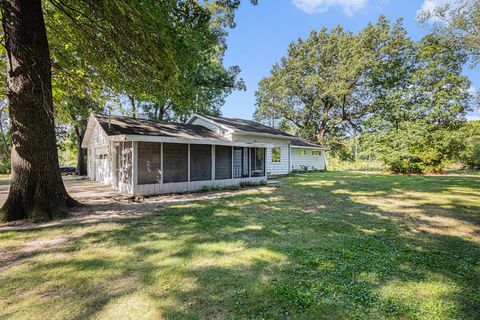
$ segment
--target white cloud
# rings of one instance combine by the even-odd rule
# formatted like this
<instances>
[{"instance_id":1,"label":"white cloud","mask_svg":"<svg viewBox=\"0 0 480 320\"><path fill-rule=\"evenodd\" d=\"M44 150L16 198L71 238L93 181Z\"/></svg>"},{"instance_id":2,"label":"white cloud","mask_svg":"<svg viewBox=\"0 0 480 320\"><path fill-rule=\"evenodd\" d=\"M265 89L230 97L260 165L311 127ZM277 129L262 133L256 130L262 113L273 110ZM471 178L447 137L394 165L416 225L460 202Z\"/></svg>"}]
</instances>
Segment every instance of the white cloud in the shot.
<instances>
[{"instance_id":1,"label":"white cloud","mask_svg":"<svg viewBox=\"0 0 480 320\"><path fill-rule=\"evenodd\" d=\"M297 7L309 14L320 13L325 12L330 8L328 7L337 6L341 7L343 13L350 16L360 9L364 8L368 0L293 0L293 4Z\"/></svg>"}]
</instances>

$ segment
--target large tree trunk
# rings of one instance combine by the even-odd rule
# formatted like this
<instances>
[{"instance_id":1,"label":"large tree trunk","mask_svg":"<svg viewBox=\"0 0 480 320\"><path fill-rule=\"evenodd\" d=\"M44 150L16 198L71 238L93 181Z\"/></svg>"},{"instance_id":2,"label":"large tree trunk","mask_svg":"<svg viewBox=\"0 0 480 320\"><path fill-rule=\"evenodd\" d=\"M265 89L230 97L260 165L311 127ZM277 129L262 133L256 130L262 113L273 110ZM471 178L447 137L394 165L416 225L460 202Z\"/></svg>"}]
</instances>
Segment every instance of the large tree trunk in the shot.
<instances>
[{"instance_id":1,"label":"large tree trunk","mask_svg":"<svg viewBox=\"0 0 480 320\"><path fill-rule=\"evenodd\" d=\"M129 101L130 99L131 107L131 116L134 118L136 118L136 111L135 98L133 96L129 95L128 94Z\"/></svg>"},{"instance_id":2,"label":"large tree trunk","mask_svg":"<svg viewBox=\"0 0 480 320\"><path fill-rule=\"evenodd\" d=\"M86 161L85 156L84 150L82 147L82 143L85 132L86 131L80 128L75 128L76 139L77 147L77 161L76 172L78 175L85 176L87 175Z\"/></svg>"},{"instance_id":3,"label":"large tree trunk","mask_svg":"<svg viewBox=\"0 0 480 320\"><path fill-rule=\"evenodd\" d=\"M9 221L27 218L35 220L42 220L56 218L65 216L67 207L76 203L67 193L63 183L59 169L58 155L56 144L52 98L51 75L51 66L46 32L41 5L41 0L4 0L0 2L3 13L2 19L8 63L7 70L7 96L9 100L9 114L11 122L12 143L11 152L12 169L11 184L9 194L0 214L0 220Z\"/></svg>"}]
</instances>

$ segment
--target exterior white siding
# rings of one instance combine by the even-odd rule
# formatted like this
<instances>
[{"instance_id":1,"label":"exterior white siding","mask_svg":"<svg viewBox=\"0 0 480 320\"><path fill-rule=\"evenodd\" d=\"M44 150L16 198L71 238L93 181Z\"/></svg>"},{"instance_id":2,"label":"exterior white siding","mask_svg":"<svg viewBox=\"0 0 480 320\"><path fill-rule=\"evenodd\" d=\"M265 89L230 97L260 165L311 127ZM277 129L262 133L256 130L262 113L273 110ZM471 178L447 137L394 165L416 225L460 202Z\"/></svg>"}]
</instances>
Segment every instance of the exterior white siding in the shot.
<instances>
[{"instance_id":1,"label":"exterior white siding","mask_svg":"<svg viewBox=\"0 0 480 320\"><path fill-rule=\"evenodd\" d=\"M235 135L233 140L237 141L251 143L261 143L268 144L266 155L266 167L267 175L283 175L289 173L289 162L290 164L289 146L290 140L287 138L280 138L266 137L255 135L245 135ZM272 147L280 147L280 162L272 162Z\"/></svg>"},{"instance_id":2,"label":"exterior white siding","mask_svg":"<svg viewBox=\"0 0 480 320\"><path fill-rule=\"evenodd\" d=\"M304 149L295 147L290 149L291 151L291 170L297 170L302 169L302 166L306 166L310 169L321 170L325 170L325 150L319 150L306 148ZM312 151L321 151L321 155L312 155ZM306 155L301 155L301 150L306 150Z\"/></svg>"},{"instance_id":3,"label":"exterior white siding","mask_svg":"<svg viewBox=\"0 0 480 320\"><path fill-rule=\"evenodd\" d=\"M213 188L218 187L220 188L230 186L239 185L242 183L259 183L263 181L266 181L266 177L254 177L249 178L245 178L232 179L216 180L195 181L185 182L169 183L159 184L155 184L135 185L134 195L152 195L159 194L178 193L194 191L200 191L205 187L209 187Z\"/></svg>"},{"instance_id":4,"label":"exterior white siding","mask_svg":"<svg viewBox=\"0 0 480 320\"><path fill-rule=\"evenodd\" d=\"M86 141L88 159L87 164L88 178L110 185L124 194L135 195L151 195L158 194L197 191L207 187L215 188L236 185L243 183L258 183L266 180L268 176L287 174L291 171L308 167L308 169L325 170L325 150L320 149L292 147L290 137L286 136L257 133L247 133L243 130L235 134L233 130L196 116L192 121L192 124L204 126L227 139L227 145L231 142L238 142L251 148L265 148L265 175L260 177L235 178L219 180L192 181L169 183L138 184L138 143L135 139L131 139L127 136L109 138L96 119L92 117L89 122L89 135ZM280 161L272 163L272 150L276 147L280 148ZM161 149L160 171L162 175L161 181L151 181L155 182L163 182L163 141ZM216 158L212 147L212 161ZM313 155L312 151L320 152L320 155ZM301 155L301 150L306 150L306 155ZM212 165L212 177L215 177L214 170ZM190 177L190 155L188 169ZM232 156L232 174L234 172ZM220 146L224 140L219 139ZM189 139L186 143L190 143Z\"/></svg>"},{"instance_id":5,"label":"exterior white siding","mask_svg":"<svg viewBox=\"0 0 480 320\"><path fill-rule=\"evenodd\" d=\"M88 156L87 167L87 174L90 179L104 183L112 185L112 181L113 177L112 172L112 159L110 149L110 145L108 137L105 132L97 122L94 128L87 151ZM103 157L106 153L107 157ZM102 159L100 159L100 155L102 155Z\"/></svg>"},{"instance_id":6,"label":"exterior white siding","mask_svg":"<svg viewBox=\"0 0 480 320\"><path fill-rule=\"evenodd\" d=\"M216 125L209 121L199 118L200 117L195 117L191 124L198 125L200 125L209 129L218 134L227 138L227 139L231 139L232 137L232 133L218 125Z\"/></svg>"}]
</instances>

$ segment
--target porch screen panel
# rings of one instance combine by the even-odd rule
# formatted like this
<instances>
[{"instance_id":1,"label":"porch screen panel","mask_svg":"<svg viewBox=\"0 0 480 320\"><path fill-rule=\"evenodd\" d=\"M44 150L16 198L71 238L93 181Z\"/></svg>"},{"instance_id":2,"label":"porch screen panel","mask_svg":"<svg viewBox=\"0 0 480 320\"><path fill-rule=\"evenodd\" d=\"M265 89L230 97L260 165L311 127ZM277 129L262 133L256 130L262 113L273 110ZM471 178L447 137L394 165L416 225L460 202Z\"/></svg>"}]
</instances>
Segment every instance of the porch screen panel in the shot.
<instances>
[{"instance_id":1,"label":"porch screen panel","mask_svg":"<svg viewBox=\"0 0 480 320\"><path fill-rule=\"evenodd\" d=\"M212 145L202 145L190 144L190 180L193 181L211 180L212 172Z\"/></svg>"},{"instance_id":2,"label":"porch screen panel","mask_svg":"<svg viewBox=\"0 0 480 320\"><path fill-rule=\"evenodd\" d=\"M252 177L257 177L266 175L265 174L265 148L252 148L251 151L251 157Z\"/></svg>"},{"instance_id":3,"label":"porch screen panel","mask_svg":"<svg viewBox=\"0 0 480 320\"><path fill-rule=\"evenodd\" d=\"M238 178L247 177L249 176L248 165L248 148L238 147L234 147L234 153L233 166L234 178Z\"/></svg>"},{"instance_id":4,"label":"porch screen panel","mask_svg":"<svg viewBox=\"0 0 480 320\"><path fill-rule=\"evenodd\" d=\"M230 179L232 176L232 148L229 146L215 146L215 180L224 179Z\"/></svg>"},{"instance_id":5,"label":"porch screen panel","mask_svg":"<svg viewBox=\"0 0 480 320\"><path fill-rule=\"evenodd\" d=\"M188 144L183 144L163 143L163 164L164 176L163 183L176 182L184 182L188 181Z\"/></svg>"},{"instance_id":6,"label":"porch screen panel","mask_svg":"<svg viewBox=\"0 0 480 320\"><path fill-rule=\"evenodd\" d=\"M160 143L140 142L138 144L138 185L148 184L152 184L161 183L161 176L160 155L161 147Z\"/></svg>"}]
</instances>

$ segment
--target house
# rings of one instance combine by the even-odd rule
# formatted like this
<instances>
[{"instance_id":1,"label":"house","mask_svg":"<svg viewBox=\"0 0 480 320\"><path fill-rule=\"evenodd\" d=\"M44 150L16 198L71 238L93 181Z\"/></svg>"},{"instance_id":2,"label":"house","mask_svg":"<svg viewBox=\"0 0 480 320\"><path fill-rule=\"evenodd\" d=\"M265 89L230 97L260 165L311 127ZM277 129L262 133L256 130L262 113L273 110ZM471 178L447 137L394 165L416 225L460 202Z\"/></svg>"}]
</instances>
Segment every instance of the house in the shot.
<instances>
[{"instance_id":1,"label":"house","mask_svg":"<svg viewBox=\"0 0 480 320\"><path fill-rule=\"evenodd\" d=\"M146 195L192 191L200 190L207 187L219 187L266 181L268 176L286 174L293 170L305 168L325 170L325 148L319 145L250 120L198 115L192 116L186 124L159 122L127 117L92 114L89 119L82 146L88 150L87 170L89 178L112 186L123 193L131 195Z\"/></svg>"}]
</instances>

